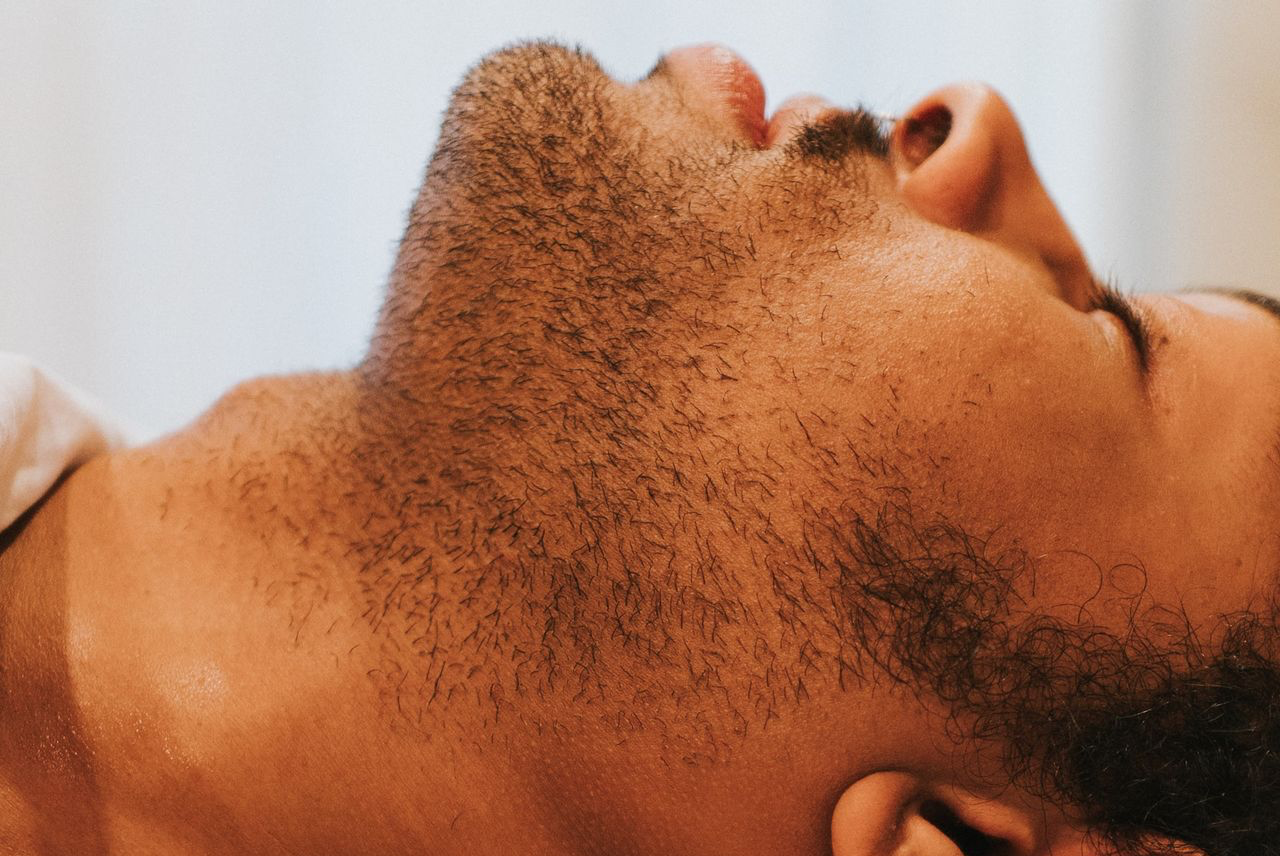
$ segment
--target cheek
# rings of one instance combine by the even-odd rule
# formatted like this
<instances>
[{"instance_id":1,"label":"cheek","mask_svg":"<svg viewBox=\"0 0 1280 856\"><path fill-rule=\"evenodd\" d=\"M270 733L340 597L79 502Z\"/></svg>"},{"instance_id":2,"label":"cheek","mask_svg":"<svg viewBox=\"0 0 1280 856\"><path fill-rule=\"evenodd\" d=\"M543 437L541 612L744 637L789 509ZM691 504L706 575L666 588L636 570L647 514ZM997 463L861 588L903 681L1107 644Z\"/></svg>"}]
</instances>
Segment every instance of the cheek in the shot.
<instances>
[{"instance_id":1,"label":"cheek","mask_svg":"<svg viewBox=\"0 0 1280 856\"><path fill-rule=\"evenodd\" d=\"M1021 265L984 259L979 270L939 288L899 282L876 290L855 288L831 298L805 341L791 329L792 383L783 391L797 412L814 413L826 449L826 471L866 488L870 496L889 488L908 489L915 512L944 516L979 533L1009 526L1015 513L1025 534L1029 520L1046 523L1046 531L1060 532L1062 521L1080 518L1080 508L1117 508L1133 500L1135 486L1146 479L1140 468L1141 415L1133 371L1097 321L1055 299Z\"/></svg>"}]
</instances>

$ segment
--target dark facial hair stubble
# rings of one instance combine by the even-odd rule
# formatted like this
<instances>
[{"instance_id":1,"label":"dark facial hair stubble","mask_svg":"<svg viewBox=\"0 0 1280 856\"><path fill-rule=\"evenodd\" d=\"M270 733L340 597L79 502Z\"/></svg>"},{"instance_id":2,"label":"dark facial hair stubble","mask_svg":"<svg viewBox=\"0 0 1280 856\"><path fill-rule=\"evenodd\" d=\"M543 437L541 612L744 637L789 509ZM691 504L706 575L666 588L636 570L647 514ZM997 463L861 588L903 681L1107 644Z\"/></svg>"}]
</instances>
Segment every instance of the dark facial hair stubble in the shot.
<instances>
[{"instance_id":1,"label":"dark facial hair stubble","mask_svg":"<svg viewBox=\"0 0 1280 856\"><path fill-rule=\"evenodd\" d=\"M763 181L750 146L654 136L619 101L595 61L579 51L535 42L506 49L478 63L457 89L406 234L363 378L367 445L358 457L376 494L360 556L369 624L386 656L377 676L391 716L424 729L457 704L483 705L493 722L534 721L549 699L627 733L658 730L676 757L693 765L724 757L768 720L853 682L890 681L947 704L966 737L998 742L1011 778L1081 808L1104 844L1124 853L1150 850L1153 833L1177 838L1215 855L1280 853L1280 700L1274 605L1194 629L1169 606L1134 600L1128 627L1103 628L1082 611L1070 621L1034 612L1021 599L1036 571L1023 553L991 553L987 540L920 507L920 492L893 480L894 462L861 460L871 429L799 424L792 444L765 449L750 443L751 403L736 393L768 358L751 352L765 282L802 290L830 237L872 228L878 213L859 170L868 157L884 156L883 134L858 110L806 129ZM658 66L649 83L672 115L687 111ZM839 460L823 454L822 430L838 432ZM857 467L879 476L831 484ZM784 365L773 394L785 401ZM782 530L780 508L799 523Z\"/></svg>"}]
</instances>

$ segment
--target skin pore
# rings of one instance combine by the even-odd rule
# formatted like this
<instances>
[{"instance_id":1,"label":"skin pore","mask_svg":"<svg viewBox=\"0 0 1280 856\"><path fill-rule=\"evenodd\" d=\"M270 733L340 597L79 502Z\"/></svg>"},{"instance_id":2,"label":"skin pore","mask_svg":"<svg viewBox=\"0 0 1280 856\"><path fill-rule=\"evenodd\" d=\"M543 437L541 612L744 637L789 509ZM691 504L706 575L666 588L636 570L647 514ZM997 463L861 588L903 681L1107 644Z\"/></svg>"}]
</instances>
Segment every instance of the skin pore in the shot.
<instances>
[{"instance_id":1,"label":"skin pore","mask_svg":"<svg viewBox=\"0 0 1280 856\"><path fill-rule=\"evenodd\" d=\"M1100 310L1092 274L1032 169L1013 115L989 89L953 86L925 100L887 136L870 117L807 99L769 129L744 124L713 73L733 67L709 51L675 51L640 83L616 83L579 52L533 43L482 60L457 89L405 236L367 359L349 373L256 380L235 390L189 430L153 446L102 458L75 473L10 534L1 557L5 710L3 829L14 852L51 853L879 853L1076 852L1188 845L1212 854L1274 852L1277 542L1269 522L1280 485L1280 324L1255 305L1212 294L1134 298L1150 338L1146 364L1117 313Z\"/></svg>"}]
</instances>

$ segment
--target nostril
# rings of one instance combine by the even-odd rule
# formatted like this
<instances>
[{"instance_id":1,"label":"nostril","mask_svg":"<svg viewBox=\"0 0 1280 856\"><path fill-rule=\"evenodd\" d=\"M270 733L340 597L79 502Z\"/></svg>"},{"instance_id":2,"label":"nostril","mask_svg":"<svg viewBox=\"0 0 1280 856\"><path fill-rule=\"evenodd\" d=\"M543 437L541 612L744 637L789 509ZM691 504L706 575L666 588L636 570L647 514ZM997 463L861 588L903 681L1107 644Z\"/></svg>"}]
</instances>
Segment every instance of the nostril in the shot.
<instances>
[{"instance_id":1,"label":"nostril","mask_svg":"<svg viewBox=\"0 0 1280 856\"><path fill-rule=\"evenodd\" d=\"M952 125L952 115L950 110L942 105L934 105L904 119L900 133L901 152L913 167L922 163L941 147L948 138Z\"/></svg>"}]
</instances>

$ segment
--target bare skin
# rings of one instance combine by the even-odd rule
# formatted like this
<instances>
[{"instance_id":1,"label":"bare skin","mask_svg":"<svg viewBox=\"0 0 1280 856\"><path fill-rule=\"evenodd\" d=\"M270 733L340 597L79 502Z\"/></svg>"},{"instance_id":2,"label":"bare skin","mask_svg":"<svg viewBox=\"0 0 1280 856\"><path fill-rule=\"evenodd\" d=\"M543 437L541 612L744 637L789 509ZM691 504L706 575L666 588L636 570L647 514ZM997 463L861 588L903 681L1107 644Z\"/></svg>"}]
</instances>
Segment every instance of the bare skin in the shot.
<instances>
[{"instance_id":1,"label":"bare skin","mask_svg":"<svg viewBox=\"0 0 1280 856\"><path fill-rule=\"evenodd\" d=\"M983 709L954 709L915 683L878 618L915 619L848 587L872 562L854 524L901 510L924 546L909 555L922 566L944 547L981 568L1016 567L991 614L1013 645L1036 616L1089 630L1121 652L1136 638L1174 657L1154 618L1176 609L1211 637L1221 614L1262 609L1272 596L1280 548L1272 533L1280 328L1264 310L1233 296L1142 296L1152 344L1146 371L1125 325L1099 307L1089 266L1035 175L1013 116L992 91L968 86L940 90L907 117L951 116L936 140L901 122L882 152L819 99L805 99L772 125L743 120L741 81L726 95L723 54L677 51L645 81L622 85L561 50L526 47L483 65L458 94L412 220L369 357L353 372L258 380L235 390L190 429L151 447L100 458L69 477L12 533L2 553L5 710L0 841L6 852L99 854L450 853L959 854L937 805L1017 855L1094 852L1089 807L1053 799L1005 773L1002 741L960 733Z\"/></svg>"}]
</instances>

